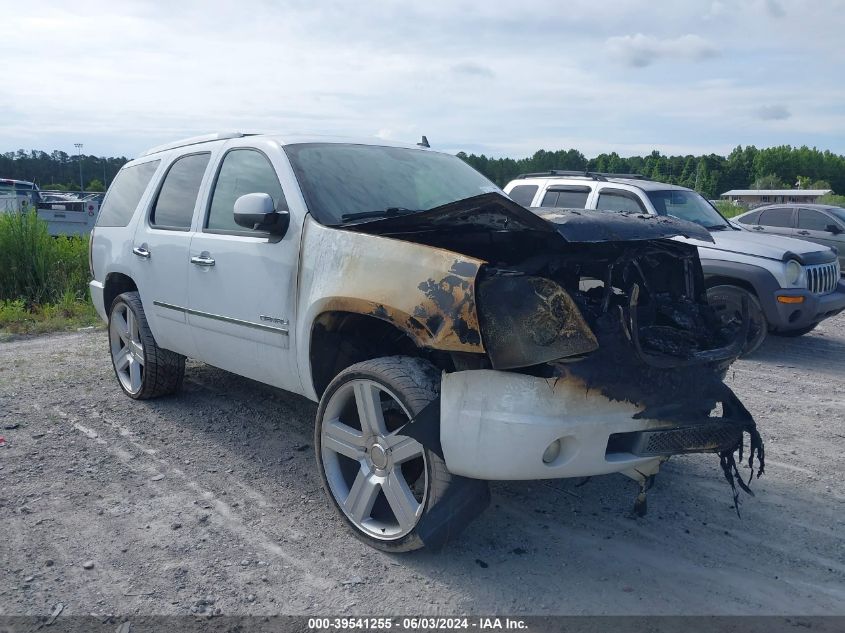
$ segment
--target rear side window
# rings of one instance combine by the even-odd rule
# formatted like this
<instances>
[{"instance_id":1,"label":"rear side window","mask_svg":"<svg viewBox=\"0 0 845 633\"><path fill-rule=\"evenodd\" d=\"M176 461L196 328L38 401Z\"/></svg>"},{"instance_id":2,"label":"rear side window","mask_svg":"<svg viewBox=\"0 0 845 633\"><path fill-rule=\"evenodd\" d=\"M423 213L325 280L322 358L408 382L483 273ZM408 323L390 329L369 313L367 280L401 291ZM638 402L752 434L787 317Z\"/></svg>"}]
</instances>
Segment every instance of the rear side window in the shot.
<instances>
[{"instance_id":1,"label":"rear side window","mask_svg":"<svg viewBox=\"0 0 845 633\"><path fill-rule=\"evenodd\" d=\"M586 207L587 201L590 191L590 187L578 187L564 188L550 188L543 197L542 206L546 207L569 208L575 208L582 209Z\"/></svg>"},{"instance_id":2,"label":"rear side window","mask_svg":"<svg viewBox=\"0 0 845 633\"><path fill-rule=\"evenodd\" d=\"M530 206L538 189L538 185L517 185L512 189L508 195L512 200L526 207Z\"/></svg>"},{"instance_id":3,"label":"rear side window","mask_svg":"<svg viewBox=\"0 0 845 633\"><path fill-rule=\"evenodd\" d=\"M210 158L210 153L203 153L181 157L172 164L165 177L150 215L150 224L158 228L181 230L186 230L190 227L202 179Z\"/></svg>"},{"instance_id":4,"label":"rear side window","mask_svg":"<svg viewBox=\"0 0 845 633\"><path fill-rule=\"evenodd\" d=\"M123 168L117 175L109 188L103 204L100 210L96 225L103 227L122 227L127 226L140 200L160 162L157 160Z\"/></svg>"},{"instance_id":5,"label":"rear side window","mask_svg":"<svg viewBox=\"0 0 845 633\"><path fill-rule=\"evenodd\" d=\"M798 228L802 229L820 231L827 231L827 227L834 222L824 214L814 210L801 208L798 213Z\"/></svg>"},{"instance_id":6,"label":"rear side window","mask_svg":"<svg viewBox=\"0 0 845 633\"><path fill-rule=\"evenodd\" d=\"M206 224L206 228L213 231L236 232L251 232L234 222L234 204L238 197L251 193L265 193L271 196L277 209L286 208L286 202L275 170L265 155L258 151L249 149L239 149L228 152L224 158L214 186Z\"/></svg>"},{"instance_id":7,"label":"rear side window","mask_svg":"<svg viewBox=\"0 0 845 633\"><path fill-rule=\"evenodd\" d=\"M630 194L619 192L605 190L600 193L597 205L597 210L607 211L626 212L643 213L645 210L640 202Z\"/></svg>"},{"instance_id":8,"label":"rear side window","mask_svg":"<svg viewBox=\"0 0 845 633\"><path fill-rule=\"evenodd\" d=\"M791 208L774 208L762 211L759 220L759 224L763 226L790 228L792 227L792 218L793 212Z\"/></svg>"},{"instance_id":9,"label":"rear side window","mask_svg":"<svg viewBox=\"0 0 845 633\"><path fill-rule=\"evenodd\" d=\"M736 218L738 222L748 225L756 225L760 213L759 211L755 211L738 218Z\"/></svg>"}]
</instances>

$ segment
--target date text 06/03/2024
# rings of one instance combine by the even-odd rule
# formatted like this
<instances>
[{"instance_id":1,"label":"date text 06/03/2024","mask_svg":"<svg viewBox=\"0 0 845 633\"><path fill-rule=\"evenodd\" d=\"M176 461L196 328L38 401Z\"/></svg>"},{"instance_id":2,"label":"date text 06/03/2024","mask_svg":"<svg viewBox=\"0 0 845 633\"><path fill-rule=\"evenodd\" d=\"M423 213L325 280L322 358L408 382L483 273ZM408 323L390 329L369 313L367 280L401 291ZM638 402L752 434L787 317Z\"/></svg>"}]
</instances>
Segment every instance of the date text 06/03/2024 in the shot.
<instances>
[{"instance_id":1,"label":"date text 06/03/2024","mask_svg":"<svg viewBox=\"0 0 845 633\"><path fill-rule=\"evenodd\" d=\"M471 629L484 630L528 630L528 625L524 620L511 618L487 617L468 618L464 617L406 617L400 618L380 617L376 618L356 617L339 617L334 618L308 618L308 630L369 630L374 631L385 630L441 630L460 629L467 630Z\"/></svg>"}]
</instances>

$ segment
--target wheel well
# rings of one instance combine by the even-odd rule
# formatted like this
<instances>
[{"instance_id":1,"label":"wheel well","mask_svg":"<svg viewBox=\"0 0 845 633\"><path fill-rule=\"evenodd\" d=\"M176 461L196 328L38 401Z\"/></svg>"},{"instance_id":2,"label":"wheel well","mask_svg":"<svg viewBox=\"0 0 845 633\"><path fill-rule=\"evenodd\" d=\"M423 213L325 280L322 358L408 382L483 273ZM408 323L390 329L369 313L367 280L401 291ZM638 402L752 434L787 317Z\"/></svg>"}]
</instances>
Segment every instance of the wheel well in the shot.
<instances>
[{"instance_id":1,"label":"wheel well","mask_svg":"<svg viewBox=\"0 0 845 633\"><path fill-rule=\"evenodd\" d=\"M120 273L109 273L106 278L103 295L105 310L109 314L113 302L116 297L124 292L137 291L137 286L130 276Z\"/></svg>"},{"instance_id":2,"label":"wheel well","mask_svg":"<svg viewBox=\"0 0 845 633\"><path fill-rule=\"evenodd\" d=\"M756 290L752 284L744 280L740 279L715 275L717 276L707 277L705 281L705 287L708 289L715 287L715 286L726 285L736 286L744 289L748 291L756 297L758 296Z\"/></svg>"},{"instance_id":3,"label":"wheel well","mask_svg":"<svg viewBox=\"0 0 845 633\"><path fill-rule=\"evenodd\" d=\"M315 321L312 328L310 347L310 362L312 383L319 398L333 378L347 367L362 361L380 357L398 355L427 358L442 368L447 368L450 362L448 355L417 347L408 335L392 324L373 316L339 311L322 313Z\"/></svg>"}]
</instances>

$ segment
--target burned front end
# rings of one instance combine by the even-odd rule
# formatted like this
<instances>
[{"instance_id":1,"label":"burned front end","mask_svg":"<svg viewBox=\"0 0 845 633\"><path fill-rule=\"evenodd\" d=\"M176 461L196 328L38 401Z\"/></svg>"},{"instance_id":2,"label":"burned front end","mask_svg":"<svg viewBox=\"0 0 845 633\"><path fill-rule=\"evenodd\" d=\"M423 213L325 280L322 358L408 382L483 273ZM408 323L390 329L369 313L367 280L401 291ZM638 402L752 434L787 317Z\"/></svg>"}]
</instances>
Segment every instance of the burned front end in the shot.
<instances>
[{"instance_id":1,"label":"burned front end","mask_svg":"<svg viewBox=\"0 0 845 633\"><path fill-rule=\"evenodd\" d=\"M528 210L497 194L486 194L414 216L379 222L379 234L453 250L485 261L475 279L475 301L484 354L455 354L455 370L443 373L440 407L440 441L445 462L453 473L479 479L519 479L583 477L621 471L639 481L642 493L661 463L674 454L715 452L732 487L748 490L735 461L742 458L744 435L750 436L749 467L763 473L763 445L752 416L723 381L727 367L738 356L747 335L748 319L742 318L727 324L718 319L706 301L704 280L696 248L672 237L711 238L703 228L670 218L578 210Z\"/></svg>"}]
</instances>

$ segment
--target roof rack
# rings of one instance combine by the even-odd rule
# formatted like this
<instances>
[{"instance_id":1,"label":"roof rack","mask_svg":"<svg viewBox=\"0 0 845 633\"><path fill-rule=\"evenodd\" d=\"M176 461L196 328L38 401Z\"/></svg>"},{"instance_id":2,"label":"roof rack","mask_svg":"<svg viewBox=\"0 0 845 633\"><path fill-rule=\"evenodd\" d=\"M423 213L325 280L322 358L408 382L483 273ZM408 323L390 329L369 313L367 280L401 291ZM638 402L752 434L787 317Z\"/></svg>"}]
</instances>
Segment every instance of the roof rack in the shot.
<instances>
[{"instance_id":1,"label":"roof rack","mask_svg":"<svg viewBox=\"0 0 845 633\"><path fill-rule=\"evenodd\" d=\"M580 171L566 170L550 170L545 172L526 173L518 175L517 179L545 177L581 177L599 181L605 181L609 178L619 178L645 180L645 176L641 174L611 173L601 172Z\"/></svg>"},{"instance_id":2,"label":"roof rack","mask_svg":"<svg viewBox=\"0 0 845 633\"><path fill-rule=\"evenodd\" d=\"M225 132L221 133L215 133L192 137L157 146L143 152L138 156L146 156L168 150L212 141L243 137L249 135L239 132Z\"/></svg>"}]
</instances>

